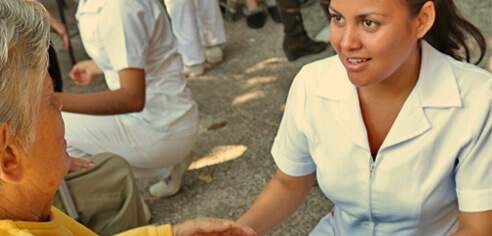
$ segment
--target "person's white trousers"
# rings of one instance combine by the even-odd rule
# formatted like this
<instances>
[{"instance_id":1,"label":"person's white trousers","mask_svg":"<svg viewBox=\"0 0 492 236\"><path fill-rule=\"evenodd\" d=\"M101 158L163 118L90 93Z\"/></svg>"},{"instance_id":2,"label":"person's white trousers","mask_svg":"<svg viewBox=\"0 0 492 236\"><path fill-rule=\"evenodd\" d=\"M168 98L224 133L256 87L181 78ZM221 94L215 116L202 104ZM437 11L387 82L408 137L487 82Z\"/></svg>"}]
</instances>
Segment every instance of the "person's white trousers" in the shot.
<instances>
[{"instance_id":1,"label":"person's white trousers","mask_svg":"<svg viewBox=\"0 0 492 236\"><path fill-rule=\"evenodd\" d=\"M133 169L136 178L158 177L166 178L170 173L173 166L183 160L191 153L196 141L196 134L188 137L176 139L158 139L135 130L135 128L125 126L114 116L100 116L61 112L65 122L66 132L65 136L68 145L67 150L69 155L73 157L86 158L101 152L109 152L117 154L123 157L129 162Z\"/></svg>"},{"instance_id":2,"label":"person's white trousers","mask_svg":"<svg viewBox=\"0 0 492 236\"><path fill-rule=\"evenodd\" d=\"M217 45L225 43L226 39L225 34L222 16L219 7L218 0L164 0L165 5L171 20L174 35L176 36L178 43L178 52L183 56L183 63L187 66L198 64L205 62L204 47Z\"/></svg>"}]
</instances>

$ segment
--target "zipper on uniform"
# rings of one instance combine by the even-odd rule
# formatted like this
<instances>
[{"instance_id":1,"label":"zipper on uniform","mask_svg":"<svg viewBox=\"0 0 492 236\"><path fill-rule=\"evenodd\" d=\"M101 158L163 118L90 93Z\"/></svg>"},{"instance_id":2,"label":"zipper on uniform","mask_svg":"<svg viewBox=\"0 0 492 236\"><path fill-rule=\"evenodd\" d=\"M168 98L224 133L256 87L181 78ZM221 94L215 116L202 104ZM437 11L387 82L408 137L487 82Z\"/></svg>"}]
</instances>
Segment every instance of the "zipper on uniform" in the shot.
<instances>
[{"instance_id":1,"label":"zipper on uniform","mask_svg":"<svg viewBox=\"0 0 492 236\"><path fill-rule=\"evenodd\" d=\"M373 178L373 174L374 170L375 162L371 156L370 161L369 167L370 172L369 181L369 215L372 225L372 230L371 235L374 235L375 230L374 232L375 223L373 218L372 205L372 192Z\"/></svg>"}]
</instances>

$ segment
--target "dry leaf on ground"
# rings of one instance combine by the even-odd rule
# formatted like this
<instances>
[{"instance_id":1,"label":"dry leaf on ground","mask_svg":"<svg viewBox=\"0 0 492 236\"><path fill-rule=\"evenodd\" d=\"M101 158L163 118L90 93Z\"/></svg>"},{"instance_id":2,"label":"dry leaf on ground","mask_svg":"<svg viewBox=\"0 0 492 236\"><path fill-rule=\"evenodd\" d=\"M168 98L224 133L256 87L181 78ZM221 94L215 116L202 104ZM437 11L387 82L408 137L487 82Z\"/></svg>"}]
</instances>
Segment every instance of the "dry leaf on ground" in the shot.
<instances>
[{"instance_id":1,"label":"dry leaf on ground","mask_svg":"<svg viewBox=\"0 0 492 236\"><path fill-rule=\"evenodd\" d=\"M227 122L225 121L222 122L214 124L209 127L208 126L208 130L215 130L223 127L227 125Z\"/></svg>"},{"instance_id":2,"label":"dry leaf on ground","mask_svg":"<svg viewBox=\"0 0 492 236\"><path fill-rule=\"evenodd\" d=\"M211 181L212 183L212 178L210 174L206 174L200 173L202 174L199 174L197 178L202 181L207 183L208 185Z\"/></svg>"}]
</instances>

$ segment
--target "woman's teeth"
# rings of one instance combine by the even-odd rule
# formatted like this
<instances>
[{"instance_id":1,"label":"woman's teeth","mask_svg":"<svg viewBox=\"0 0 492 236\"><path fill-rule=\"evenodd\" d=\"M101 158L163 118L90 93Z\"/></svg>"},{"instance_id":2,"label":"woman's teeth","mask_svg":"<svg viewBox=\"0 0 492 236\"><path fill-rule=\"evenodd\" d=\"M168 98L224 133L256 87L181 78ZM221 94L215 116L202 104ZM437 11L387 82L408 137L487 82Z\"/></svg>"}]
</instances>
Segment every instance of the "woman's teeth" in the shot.
<instances>
[{"instance_id":1,"label":"woman's teeth","mask_svg":"<svg viewBox=\"0 0 492 236\"><path fill-rule=\"evenodd\" d=\"M352 64L356 64L367 61L369 59L350 59L349 57L348 61Z\"/></svg>"}]
</instances>

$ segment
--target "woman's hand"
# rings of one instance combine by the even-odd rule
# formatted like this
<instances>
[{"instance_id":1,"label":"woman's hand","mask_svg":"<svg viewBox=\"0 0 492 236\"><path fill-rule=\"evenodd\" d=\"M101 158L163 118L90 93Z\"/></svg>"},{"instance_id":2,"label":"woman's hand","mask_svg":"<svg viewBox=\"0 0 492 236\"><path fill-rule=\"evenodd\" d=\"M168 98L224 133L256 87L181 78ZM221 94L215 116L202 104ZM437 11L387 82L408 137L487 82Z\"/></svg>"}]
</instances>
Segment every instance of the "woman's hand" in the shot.
<instances>
[{"instance_id":1,"label":"woman's hand","mask_svg":"<svg viewBox=\"0 0 492 236\"><path fill-rule=\"evenodd\" d=\"M86 86L92 83L93 80L95 76L99 74L103 74L103 72L96 63L92 60L83 60L85 61L81 61L74 65L69 75L75 82L77 85L82 86Z\"/></svg>"},{"instance_id":2,"label":"woman's hand","mask_svg":"<svg viewBox=\"0 0 492 236\"><path fill-rule=\"evenodd\" d=\"M190 235L215 236L229 235L238 236L255 236L256 234L251 228L244 226L238 224L230 220L219 219L211 218L197 218L192 220L188 220L176 225L172 226L173 235L176 236L192 236Z\"/></svg>"},{"instance_id":3,"label":"woman's hand","mask_svg":"<svg viewBox=\"0 0 492 236\"><path fill-rule=\"evenodd\" d=\"M71 165L69 169L69 172L73 172L89 168L93 167L93 164L91 160L81 159L82 158L69 157L71 160Z\"/></svg>"}]
</instances>

